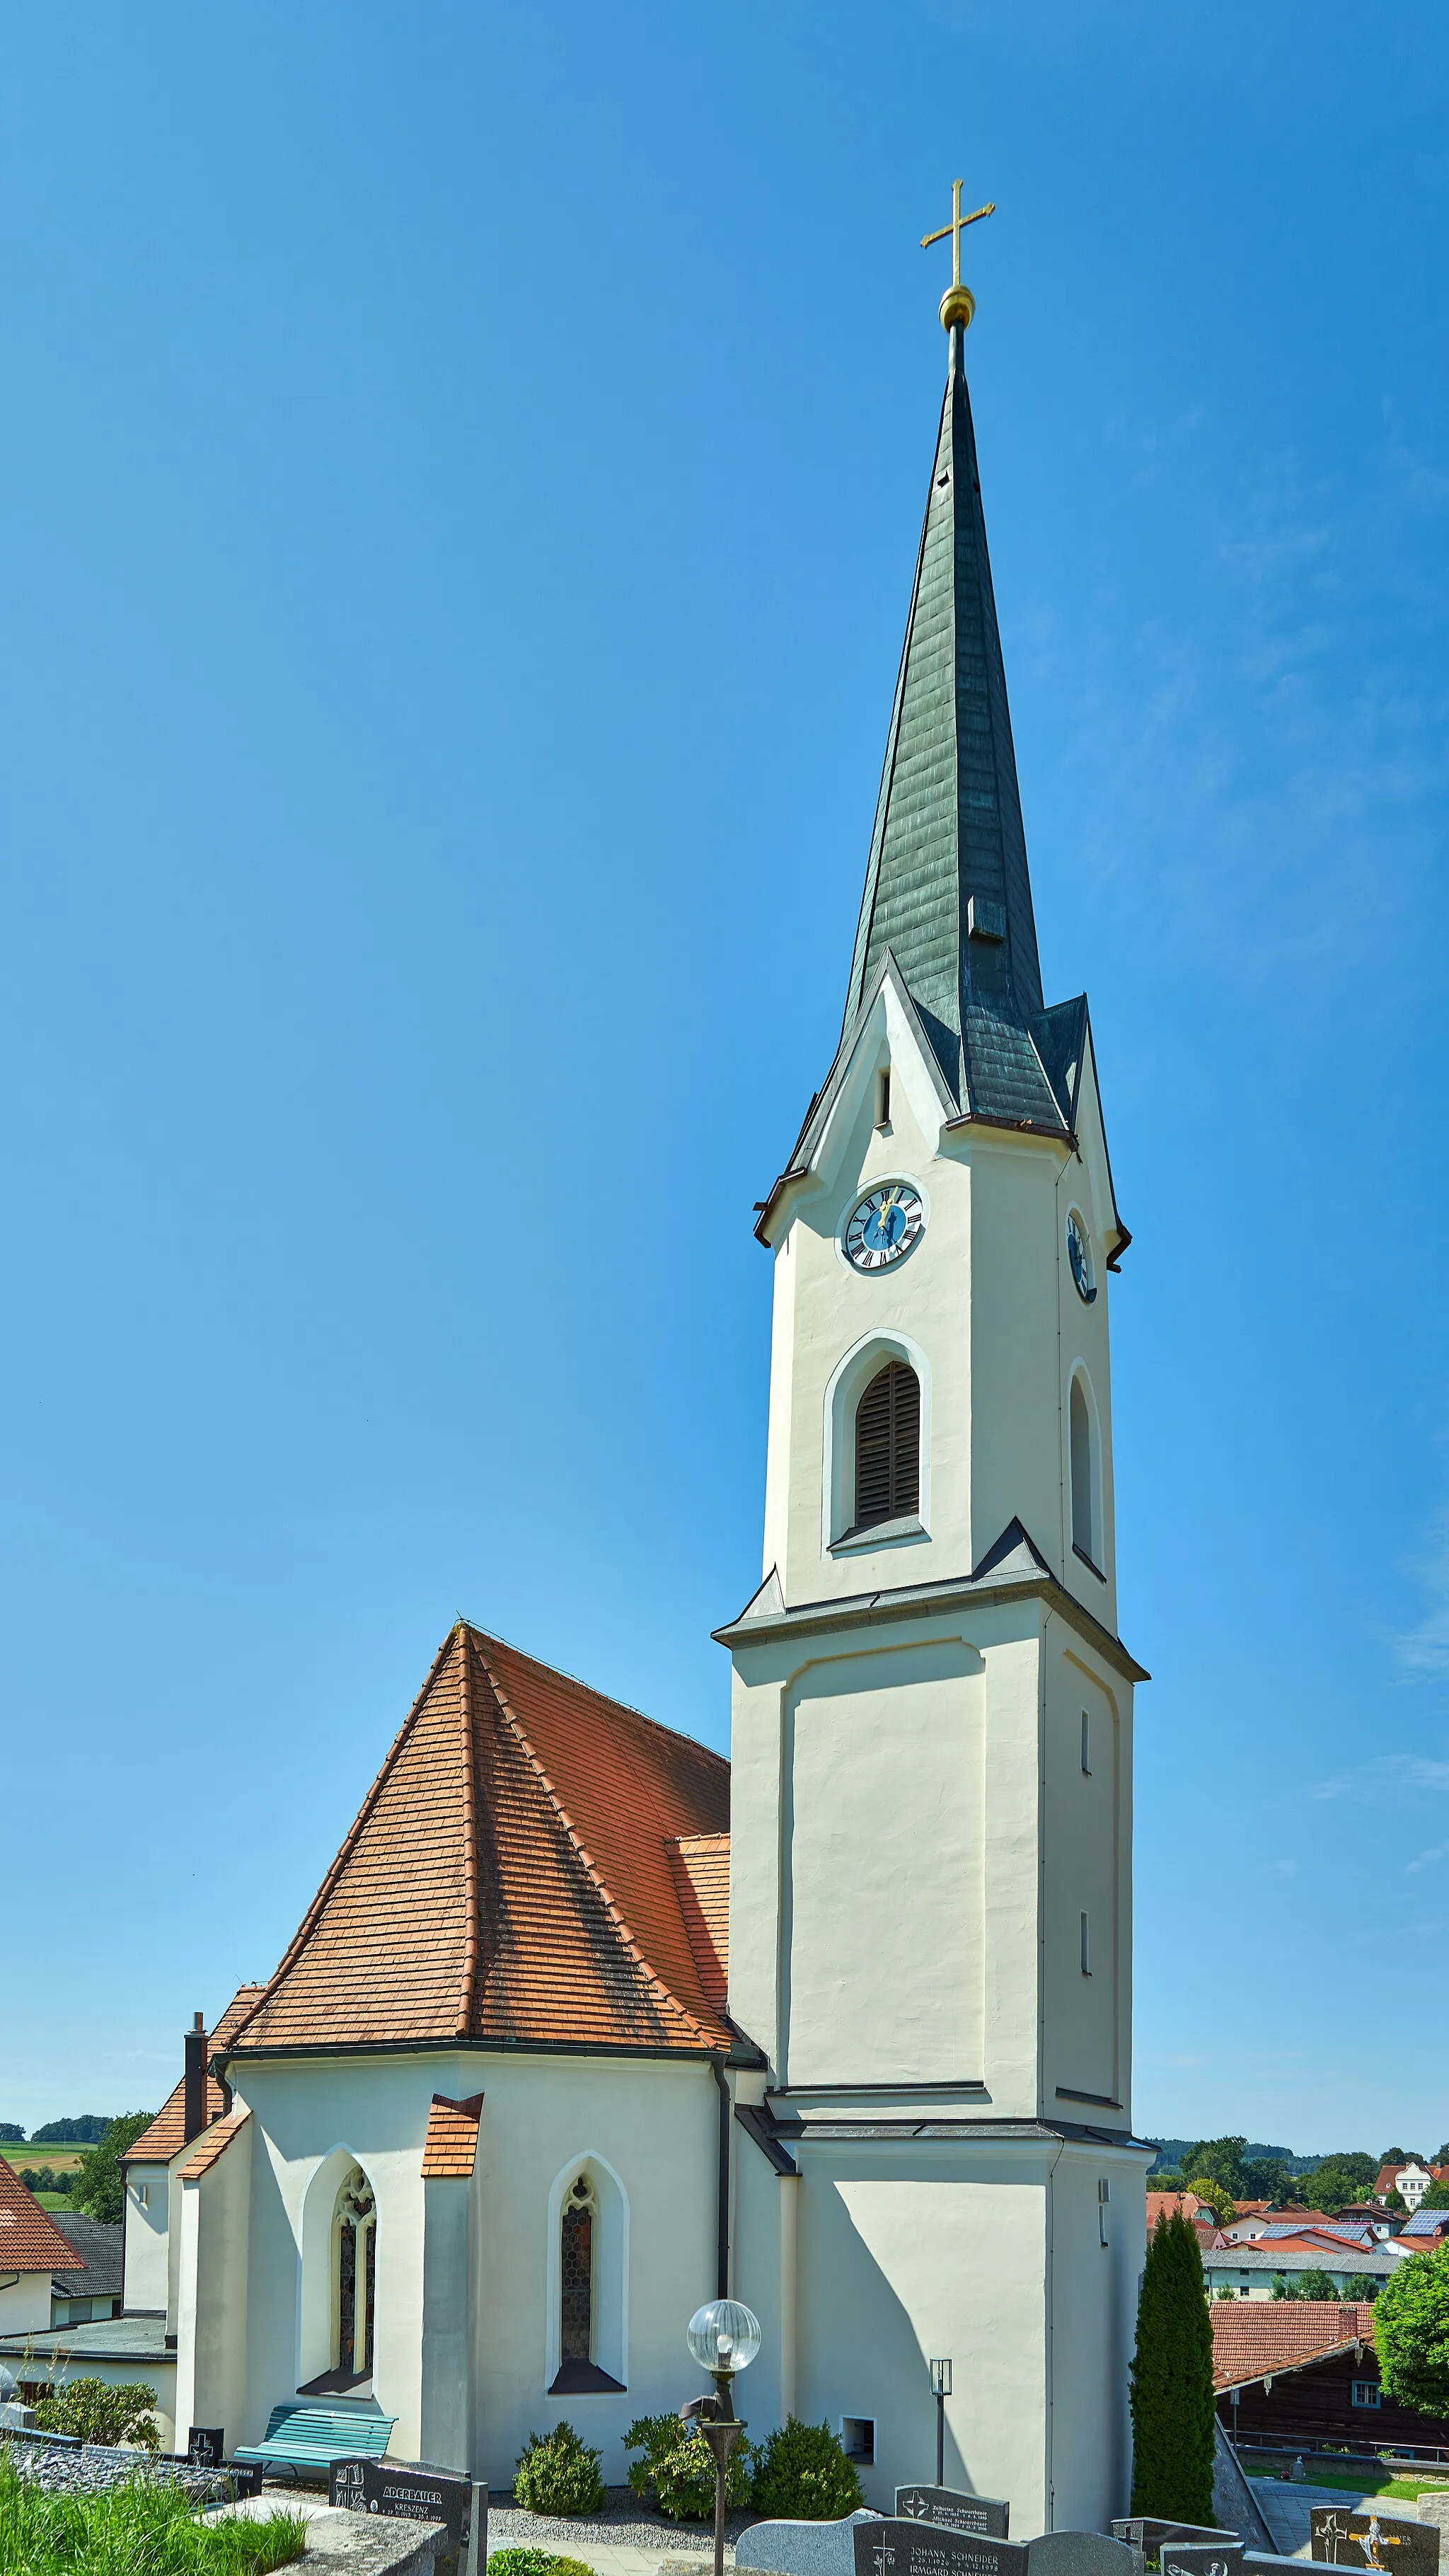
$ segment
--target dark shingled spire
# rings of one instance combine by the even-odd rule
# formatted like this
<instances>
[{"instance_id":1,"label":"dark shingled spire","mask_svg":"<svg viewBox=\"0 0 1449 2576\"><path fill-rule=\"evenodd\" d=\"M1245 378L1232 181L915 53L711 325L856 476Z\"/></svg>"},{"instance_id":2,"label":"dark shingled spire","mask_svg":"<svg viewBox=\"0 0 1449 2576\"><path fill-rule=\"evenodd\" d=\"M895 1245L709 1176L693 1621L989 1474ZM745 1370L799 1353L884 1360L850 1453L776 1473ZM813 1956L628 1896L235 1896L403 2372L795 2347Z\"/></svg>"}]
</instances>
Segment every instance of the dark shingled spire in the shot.
<instances>
[{"instance_id":1,"label":"dark shingled spire","mask_svg":"<svg viewBox=\"0 0 1449 2576\"><path fill-rule=\"evenodd\" d=\"M872 996L881 962L891 951L962 1113L1064 1129L1068 1122L1041 1060L1043 1000L1024 833L964 365L963 330L950 331L950 364L852 967L845 1029Z\"/></svg>"}]
</instances>

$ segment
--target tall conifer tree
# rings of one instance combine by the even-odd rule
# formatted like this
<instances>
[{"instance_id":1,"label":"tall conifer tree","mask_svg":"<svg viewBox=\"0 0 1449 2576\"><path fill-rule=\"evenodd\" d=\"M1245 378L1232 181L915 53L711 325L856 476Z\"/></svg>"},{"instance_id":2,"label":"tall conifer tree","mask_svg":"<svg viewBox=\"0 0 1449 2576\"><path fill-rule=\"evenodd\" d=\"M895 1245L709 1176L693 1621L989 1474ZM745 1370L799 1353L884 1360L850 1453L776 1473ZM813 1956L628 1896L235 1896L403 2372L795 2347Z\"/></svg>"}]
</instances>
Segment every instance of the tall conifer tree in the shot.
<instances>
[{"instance_id":1,"label":"tall conifer tree","mask_svg":"<svg viewBox=\"0 0 1449 2576\"><path fill-rule=\"evenodd\" d=\"M1212 2525L1215 2415L1212 2373L1212 2332L1199 2247L1192 2227L1181 2215L1161 2213L1148 2248L1138 2312L1136 2348L1130 2376L1134 2453L1132 2512L1203 2525Z\"/></svg>"}]
</instances>

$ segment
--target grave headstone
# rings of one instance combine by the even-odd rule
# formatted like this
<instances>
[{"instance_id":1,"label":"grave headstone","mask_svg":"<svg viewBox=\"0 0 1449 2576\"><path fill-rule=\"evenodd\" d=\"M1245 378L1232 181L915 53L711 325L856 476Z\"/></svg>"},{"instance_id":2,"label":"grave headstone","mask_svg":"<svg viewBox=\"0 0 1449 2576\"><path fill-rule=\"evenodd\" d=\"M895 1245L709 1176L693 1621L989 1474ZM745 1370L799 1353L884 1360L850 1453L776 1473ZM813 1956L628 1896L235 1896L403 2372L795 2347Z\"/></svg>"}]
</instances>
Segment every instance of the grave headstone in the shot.
<instances>
[{"instance_id":1,"label":"grave headstone","mask_svg":"<svg viewBox=\"0 0 1449 2576\"><path fill-rule=\"evenodd\" d=\"M1135 2545L1093 2532L1066 2531L1042 2535L1027 2544L1028 2576L1144 2576L1144 2553Z\"/></svg>"},{"instance_id":2,"label":"grave headstone","mask_svg":"<svg viewBox=\"0 0 1449 2576\"><path fill-rule=\"evenodd\" d=\"M936 2486L918 2485L896 2487L895 2496L895 2517L1004 2539L1008 2538L1009 2502Z\"/></svg>"},{"instance_id":3,"label":"grave headstone","mask_svg":"<svg viewBox=\"0 0 1449 2576\"><path fill-rule=\"evenodd\" d=\"M207 2467L220 2467L224 2456L224 2428L192 2426L188 2438L186 2457L191 2464Z\"/></svg>"},{"instance_id":4,"label":"grave headstone","mask_svg":"<svg viewBox=\"0 0 1449 2576\"><path fill-rule=\"evenodd\" d=\"M1349 2512L1321 2505L1310 2510L1311 2554L1319 2563L1378 2570L1381 2576L1438 2576L1440 2533L1434 2525L1374 2512Z\"/></svg>"},{"instance_id":5,"label":"grave headstone","mask_svg":"<svg viewBox=\"0 0 1449 2576\"><path fill-rule=\"evenodd\" d=\"M329 2501L336 2506L373 2515L444 2524L448 2538L435 2563L436 2576L459 2576L473 2535L474 2485L467 2477L423 2463L370 2459L334 2460L329 2473ZM487 2489L478 2488L479 2546L473 2563L481 2567L486 2556Z\"/></svg>"},{"instance_id":6,"label":"grave headstone","mask_svg":"<svg viewBox=\"0 0 1449 2576\"><path fill-rule=\"evenodd\" d=\"M1161 2576L1243 2576L1244 2543L1230 2534L1224 2534L1218 2543L1166 2540L1162 2543L1160 2560Z\"/></svg>"},{"instance_id":7,"label":"grave headstone","mask_svg":"<svg viewBox=\"0 0 1449 2576\"><path fill-rule=\"evenodd\" d=\"M1146 2516L1131 2516L1112 2520L1113 2537L1142 2549L1147 2562L1158 2561L1163 2541L1220 2544L1226 2540L1239 2541L1239 2533Z\"/></svg>"},{"instance_id":8,"label":"grave headstone","mask_svg":"<svg viewBox=\"0 0 1449 2576\"><path fill-rule=\"evenodd\" d=\"M892 2517L857 2526L854 2533L854 2576L1028 2576L1028 2552L1026 2546L937 2524Z\"/></svg>"},{"instance_id":9,"label":"grave headstone","mask_svg":"<svg viewBox=\"0 0 1449 2576\"><path fill-rule=\"evenodd\" d=\"M736 2570L761 2570L764 2576L855 2576L854 2538L857 2525L881 2526L882 2516L862 2509L838 2521L808 2522L783 2519L760 2521L741 2533L735 2547Z\"/></svg>"}]
</instances>

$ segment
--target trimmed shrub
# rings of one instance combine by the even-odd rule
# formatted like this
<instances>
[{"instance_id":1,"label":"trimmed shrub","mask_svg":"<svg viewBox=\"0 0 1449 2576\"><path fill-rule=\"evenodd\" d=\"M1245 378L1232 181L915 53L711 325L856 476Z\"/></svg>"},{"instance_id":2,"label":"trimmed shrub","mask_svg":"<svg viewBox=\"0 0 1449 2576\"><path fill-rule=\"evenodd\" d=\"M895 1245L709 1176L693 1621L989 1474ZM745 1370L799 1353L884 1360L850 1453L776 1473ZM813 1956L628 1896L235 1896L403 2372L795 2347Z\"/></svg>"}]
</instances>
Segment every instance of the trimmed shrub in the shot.
<instances>
[{"instance_id":1,"label":"trimmed shrub","mask_svg":"<svg viewBox=\"0 0 1449 2576\"><path fill-rule=\"evenodd\" d=\"M695 2426L672 2414L636 2419L624 2436L624 2448L645 2454L627 2469L628 2484L636 2495L654 2502L662 2513L674 2520L712 2520L715 2503L716 2481L714 2455ZM725 2488L727 2509L738 2510L749 2504L751 2447L743 2438L730 2453Z\"/></svg>"},{"instance_id":2,"label":"trimmed shrub","mask_svg":"<svg viewBox=\"0 0 1449 2576\"><path fill-rule=\"evenodd\" d=\"M489 2576L593 2576L593 2572L583 2561L535 2546L512 2546L491 2552L488 2559Z\"/></svg>"},{"instance_id":3,"label":"trimmed shrub","mask_svg":"<svg viewBox=\"0 0 1449 2576\"><path fill-rule=\"evenodd\" d=\"M1131 2512L1212 2527L1215 2412L1212 2372L1212 2333L1201 2258L1194 2230L1182 2216L1161 2214L1147 2249L1138 2314L1136 2347L1130 2375L1134 2453Z\"/></svg>"},{"instance_id":4,"label":"trimmed shrub","mask_svg":"<svg viewBox=\"0 0 1449 2576\"><path fill-rule=\"evenodd\" d=\"M149 2450L159 2450L159 2430L152 2412L157 2402L155 2389L142 2384L109 2385L97 2378L83 2377L71 2380L35 2406L37 2429L79 2436L82 2441L107 2445L130 2443Z\"/></svg>"},{"instance_id":5,"label":"trimmed shrub","mask_svg":"<svg viewBox=\"0 0 1449 2576\"><path fill-rule=\"evenodd\" d=\"M564 2420L547 2435L531 2433L516 2463L514 2490L516 2501L525 2509L539 2514L583 2516L599 2511L607 2497L600 2469L600 2452L585 2445L571 2424Z\"/></svg>"},{"instance_id":6,"label":"trimmed shrub","mask_svg":"<svg viewBox=\"0 0 1449 2576\"><path fill-rule=\"evenodd\" d=\"M751 2501L756 2512L769 2517L799 2520L837 2520L862 2507L863 2497L857 2473L826 2424L809 2425L792 2415L774 2431L757 2454L751 2489Z\"/></svg>"}]
</instances>

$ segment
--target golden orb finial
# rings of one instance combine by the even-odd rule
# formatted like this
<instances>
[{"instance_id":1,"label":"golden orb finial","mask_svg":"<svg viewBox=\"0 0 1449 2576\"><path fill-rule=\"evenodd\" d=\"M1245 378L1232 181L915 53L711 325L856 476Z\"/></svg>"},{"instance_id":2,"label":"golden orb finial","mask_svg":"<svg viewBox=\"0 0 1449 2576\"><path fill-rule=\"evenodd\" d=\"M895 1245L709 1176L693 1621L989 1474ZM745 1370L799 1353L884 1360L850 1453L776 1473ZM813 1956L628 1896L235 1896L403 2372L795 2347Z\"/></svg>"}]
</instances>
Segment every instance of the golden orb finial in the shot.
<instances>
[{"instance_id":1,"label":"golden orb finial","mask_svg":"<svg viewBox=\"0 0 1449 2576\"><path fill-rule=\"evenodd\" d=\"M996 204L992 200L964 217L961 212L962 180L953 181L953 212L951 222L943 228L922 238L921 247L926 248L950 236L952 241L953 261L952 284L941 300L939 311L942 325L948 332L958 326L963 329L969 327L976 310L975 298L960 278L960 235L967 226L994 213Z\"/></svg>"}]
</instances>

